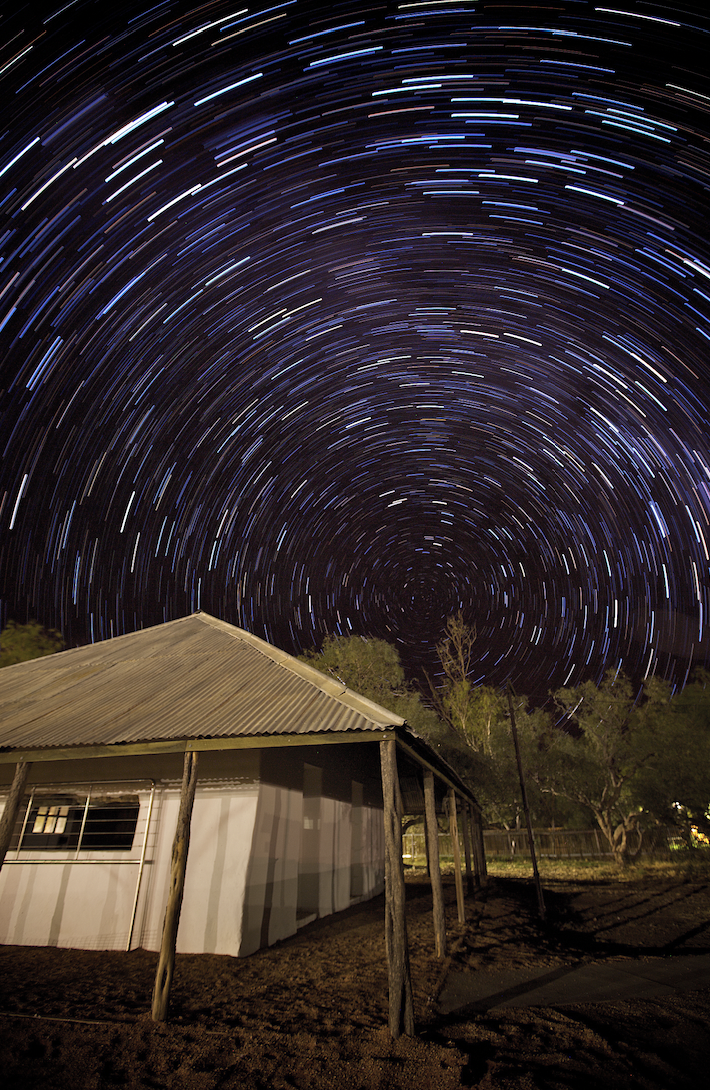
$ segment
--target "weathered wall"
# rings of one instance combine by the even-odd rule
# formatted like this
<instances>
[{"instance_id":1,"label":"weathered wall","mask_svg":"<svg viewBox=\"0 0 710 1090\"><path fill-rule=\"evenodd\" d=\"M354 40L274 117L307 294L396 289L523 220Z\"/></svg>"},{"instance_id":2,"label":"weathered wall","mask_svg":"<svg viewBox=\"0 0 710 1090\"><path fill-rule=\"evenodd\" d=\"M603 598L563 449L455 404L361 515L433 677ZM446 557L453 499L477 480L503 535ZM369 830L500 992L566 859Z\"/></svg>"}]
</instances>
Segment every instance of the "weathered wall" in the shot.
<instances>
[{"instance_id":1,"label":"weathered wall","mask_svg":"<svg viewBox=\"0 0 710 1090\"><path fill-rule=\"evenodd\" d=\"M242 910L259 795L259 751L232 751L226 754L200 754L183 901L177 940L177 952L238 954L241 941ZM134 945L159 950L168 891L171 852L179 807L180 783L175 781L162 788L151 853L150 874L140 912Z\"/></svg>"},{"instance_id":2,"label":"weathered wall","mask_svg":"<svg viewBox=\"0 0 710 1090\"><path fill-rule=\"evenodd\" d=\"M53 763L33 766L33 782L76 784L112 780L117 788L139 795L140 812L132 851L81 852L77 861L73 851L26 851L17 863L15 852L9 852L0 876L0 941L13 944L50 945L88 949L125 949L129 935L142 844L150 797L150 780L157 782L132 942L132 946L159 949L167 892L171 851L179 804L181 758L149 756L103 761ZM241 937L241 910L258 797L259 751L231 751L225 754L209 753L201 754L184 900L178 937L178 951L238 953Z\"/></svg>"},{"instance_id":3,"label":"weathered wall","mask_svg":"<svg viewBox=\"0 0 710 1090\"><path fill-rule=\"evenodd\" d=\"M383 885L383 830L377 746L365 744L201 753L184 895L177 945L178 952L245 955L295 933L298 926L381 892ZM0 942L96 949L124 949L128 939L141 847L153 779L156 789L131 946L159 949L168 886L170 857L179 804L182 757L152 755L119 759L41 763L32 768L32 782L76 784L111 779L140 796L140 815L131 852L82 852L77 862L73 852L23 852L19 863L11 851L0 875Z\"/></svg>"},{"instance_id":4,"label":"weathered wall","mask_svg":"<svg viewBox=\"0 0 710 1090\"><path fill-rule=\"evenodd\" d=\"M295 933L298 927L380 893L384 882L384 854L382 808L378 753L375 746L354 744L265 751L262 756L261 785L254 836L254 846L247 876L244 921L240 951L243 956Z\"/></svg>"}]
</instances>

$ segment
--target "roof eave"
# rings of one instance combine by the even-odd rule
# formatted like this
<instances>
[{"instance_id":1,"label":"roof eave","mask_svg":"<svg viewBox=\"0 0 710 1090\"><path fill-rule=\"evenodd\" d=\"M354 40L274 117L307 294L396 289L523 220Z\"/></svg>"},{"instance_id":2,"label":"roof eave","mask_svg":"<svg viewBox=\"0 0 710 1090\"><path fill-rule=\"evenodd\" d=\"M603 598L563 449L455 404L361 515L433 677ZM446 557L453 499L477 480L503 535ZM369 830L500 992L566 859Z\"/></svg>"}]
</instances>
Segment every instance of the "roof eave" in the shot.
<instances>
[{"instance_id":1,"label":"roof eave","mask_svg":"<svg viewBox=\"0 0 710 1090\"><path fill-rule=\"evenodd\" d=\"M4 749L0 751L0 764L8 764L62 761L156 754L237 750L332 745L379 741L396 735L396 727L385 726L379 729L343 732L319 732L295 734L269 734L204 738L190 738L98 745L82 745L63 747L45 747L30 749Z\"/></svg>"}]
</instances>

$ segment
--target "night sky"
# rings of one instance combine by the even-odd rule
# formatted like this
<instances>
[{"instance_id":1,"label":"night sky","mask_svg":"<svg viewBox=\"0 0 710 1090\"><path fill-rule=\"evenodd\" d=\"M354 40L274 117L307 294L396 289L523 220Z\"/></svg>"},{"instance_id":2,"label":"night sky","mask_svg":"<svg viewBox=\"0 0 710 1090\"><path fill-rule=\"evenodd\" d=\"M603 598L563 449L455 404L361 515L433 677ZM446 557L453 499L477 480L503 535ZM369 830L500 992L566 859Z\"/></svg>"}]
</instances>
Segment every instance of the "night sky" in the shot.
<instances>
[{"instance_id":1,"label":"night sky","mask_svg":"<svg viewBox=\"0 0 710 1090\"><path fill-rule=\"evenodd\" d=\"M431 665L447 616L459 609L477 628L477 677L537 694L621 667L638 680L653 673L681 686L695 666L709 663L710 413L710 249L706 213L710 180L710 19L706 3L597 5L579 0L541 5L461 0L357 3L117 2L4 3L0 31L0 621L35 619L62 631L69 646L99 640L204 609L293 653L320 643L327 631L393 640L410 669Z\"/></svg>"}]
</instances>

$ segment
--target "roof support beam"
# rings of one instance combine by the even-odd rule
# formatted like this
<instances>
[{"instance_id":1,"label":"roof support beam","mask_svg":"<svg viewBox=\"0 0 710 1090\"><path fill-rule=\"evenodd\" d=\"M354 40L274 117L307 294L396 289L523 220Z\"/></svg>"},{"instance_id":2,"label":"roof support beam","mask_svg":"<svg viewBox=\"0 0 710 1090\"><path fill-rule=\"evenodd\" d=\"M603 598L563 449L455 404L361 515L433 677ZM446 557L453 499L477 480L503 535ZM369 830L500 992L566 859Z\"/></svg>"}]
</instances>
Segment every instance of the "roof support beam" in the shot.
<instances>
[{"instance_id":1,"label":"roof support beam","mask_svg":"<svg viewBox=\"0 0 710 1090\"><path fill-rule=\"evenodd\" d=\"M179 813L172 850L169 892L164 921L161 946L152 999L152 1020L160 1022L167 1020L171 985L174 970L177 935L184 890L186 865L189 846L191 818L196 787L198 754L194 752L185 752Z\"/></svg>"},{"instance_id":2,"label":"roof support beam","mask_svg":"<svg viewBox=\"0 0 710 1090\"><path fill-rule=\"evenodd\" d=\"M428 769L435 774L446 787L464 797L464 793L461 782L456 783L453 777L447 775L445 771L439 766L423 757L417 750L404 741L400 735L397 735L397 744L408 757L424 769ZM470 797L466 791L468 799L474 807L478 807L478 803L474 799L472 794ZM477 811L480 813L480 806Z\"/></svg>"},{"instance_id":3,"label":"roof support beam","mask_svg":"<svg viewBox=\"0 0 710 1090\"><path fill-rule=\"evenodd\" d=\"M482 822L479 814L474 811L472 814L473 851L474 867L474 878L476 886L479 888L487 884L487 870L486 866Z\"/></svg>"},{"instance_id":4,"label":"roof support beam","mask_svg":"<svg viewBox=\"0 0 710 1090\"><path fill-rule=\"evenodd\" d=\"M395 739L380 741L380 750L384 807L385 853L385 934L389 973L389 1029L393 1038L398 1038L401 1034L414 1035L413 999L405 911L405 887L402 854L402 824L401 801L398 778Z\"/></svg>"},{"instance_id":5,"label":"roof support beam","mask_svg":"<svg viewBox=\"0 0 710 1090\"><path fill-rule=\"evenodd\" d=\"M31 765L27 761L20 760L16 766L13 779L0 822L0 868L2 868L12 835L18 810Z\"/></svg>"},{"instance_id":6,"label":"roof support beam","mask_svg":"<svg viewBox=\"0 0 710 1090\"><path fill-rule=\"evenodd\" d=\"M456 794L453 788L450 788L448 794L448 806L450 833L452 842L454 866L454 871L458 916L459 924L465 924L465 910L462 875L461 870L461 858L458 828Z\"/></svg>"},{"instance_id":7,"label":"roof support beam","mask_svg":"<svg viewBox=\"0 0 710 1090\"><path fill-rule=\"evenodd\" d=\"M465 864L467 887L467 894L471 897L474 893L474 886L471 862L472 862L471 843L471 812L469 804L464 799L462 807L462 828L463 832Z\"/></svg>"},{"instance_id":8,"label":"roof support beam","mask_svg":"<svg viewBox=\"0 0 710 1090\"><path fill-rule=\"evenodd\" d=\"M446 930L444 902L440 867L438 830L433 773L426 768L423 773L425 804L425 831L432 895L436 957L442 960L446 954Z\"/></svg>"},{"instance_id":9,"label":"roof support beam","mask_svg":"<svg viewBox=\"0 0 710 1090\"><path fill-rule=\"evenodd\" d=\"M379 741L385 738L395 738L394 729L381 730L278 735L251 735L127 743L118 743L107 745L81 746L19 750L8 750L0 752L0 765L23 761L44 762L155 754L216 751L332 745Z\"/></svg>"}]
</instances>

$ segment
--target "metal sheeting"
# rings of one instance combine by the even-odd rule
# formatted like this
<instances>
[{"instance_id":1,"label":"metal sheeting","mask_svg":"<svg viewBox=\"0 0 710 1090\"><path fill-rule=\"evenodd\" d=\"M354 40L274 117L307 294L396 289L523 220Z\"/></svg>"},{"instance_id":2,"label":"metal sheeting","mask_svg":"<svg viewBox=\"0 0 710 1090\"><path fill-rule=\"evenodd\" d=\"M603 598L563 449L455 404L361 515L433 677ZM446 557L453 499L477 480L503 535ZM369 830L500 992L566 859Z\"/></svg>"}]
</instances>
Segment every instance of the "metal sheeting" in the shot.
<instances>
[{"instance_id":1,"label":"metal sheeting","mask_svg":"<svg viewBox=\"0 0 710 1090\"><path fill-rule=\"evenodd\" d=\"M349 690L336 681L240 629L200 612L153 628L0 670L0 747L4 750L93 745L178 739L361 731L403 724L403 719Z\"/></svg>"}]
</instances>

